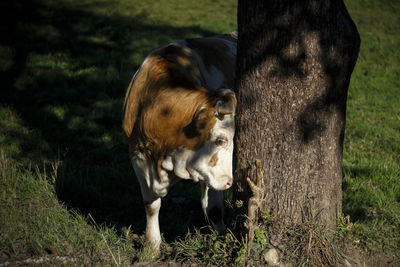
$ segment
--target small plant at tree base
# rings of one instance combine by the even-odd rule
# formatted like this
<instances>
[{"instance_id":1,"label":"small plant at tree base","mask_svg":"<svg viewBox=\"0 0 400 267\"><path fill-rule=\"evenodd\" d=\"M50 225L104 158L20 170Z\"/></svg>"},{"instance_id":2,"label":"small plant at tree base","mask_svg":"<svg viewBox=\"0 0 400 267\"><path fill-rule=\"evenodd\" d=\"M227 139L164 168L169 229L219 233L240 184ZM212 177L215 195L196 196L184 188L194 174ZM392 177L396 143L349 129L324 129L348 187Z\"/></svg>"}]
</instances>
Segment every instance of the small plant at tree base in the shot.
<instances>
[{"instance_id":1,"label":"small plant at tree base","mask_svg":"<svg viewBox=\"0 0 400 267\"><path fill-rule=\"evenodd\" d=\"M242 242L246 245L242 247L242 256L244 247L246 252L240 259L238 252L238 261L245 262L252 265L265 264L264 260L269 264L283 264L287 263L299 266L321 266L342 264L346 258L332 238L336 236L332 234L333 233L321 225L318 220L320 214L312 215L310 207L305 207L303 212L302 221L298 223L282 223L279 219L274 217L267 211L262 209L266 196L262 190L262 186L261 161L256 160L257 173L256 184L249 179L247 179L253 194L249 201L249 209L246 223L245 223L248 233ZM349 231L351 224L348 217L344 218L340 217L338 220L338 233L343 234ZM274 254L277 258L273 260L269 259L269 254ZM264 259L259 256L264 254ZM274 250L273 253L268 253Z\"/></svg>"},{"instance_id":2,"label":"small plant at tree base","mask_svg":"<svg viewBox=\"0 0 400 267\"><path fill-rule=\"evenodd\" d=\"M348 215L344 217L343 216L339 216L337 219L337 234L339 237L343 237L349 234L350 233L353 226L353 225L350 220L350 216Z\"/></svg>"}]
</instances>

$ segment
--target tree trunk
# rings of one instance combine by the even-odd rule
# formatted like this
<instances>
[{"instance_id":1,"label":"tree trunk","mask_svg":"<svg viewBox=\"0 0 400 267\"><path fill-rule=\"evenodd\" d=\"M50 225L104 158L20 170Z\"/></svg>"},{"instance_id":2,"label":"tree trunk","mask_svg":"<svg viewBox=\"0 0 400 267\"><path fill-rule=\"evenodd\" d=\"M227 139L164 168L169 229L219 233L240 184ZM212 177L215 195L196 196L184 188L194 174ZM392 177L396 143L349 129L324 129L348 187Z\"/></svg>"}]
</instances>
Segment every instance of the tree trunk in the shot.
<instances>
[{"instance_id":1,"label":"tree trunk","mask_svg":"<svg viewBox=\"0 0 400 267\"><path fill-rule=\"evenodd\" d=\"M261 159L264 184L264 192L267 198L263 208L280 219L284 223L300 222L305 210L309 211L322 223L330 227L336 226L336 217L341 214L342 190L342 153L345 124L347 93L351 75L357 58L360 44L359 34L344 5L342 0L326 0L322 1L310 0L299 1L289 0L239 0L238 11L238 48L236 85L238 104L236 120L236 131L234 164L236 181L234 199L242 200L246 203L251 194L246 182L246 176L254 181L256 174L255 159Z\"/></svg>"}]
</instances>

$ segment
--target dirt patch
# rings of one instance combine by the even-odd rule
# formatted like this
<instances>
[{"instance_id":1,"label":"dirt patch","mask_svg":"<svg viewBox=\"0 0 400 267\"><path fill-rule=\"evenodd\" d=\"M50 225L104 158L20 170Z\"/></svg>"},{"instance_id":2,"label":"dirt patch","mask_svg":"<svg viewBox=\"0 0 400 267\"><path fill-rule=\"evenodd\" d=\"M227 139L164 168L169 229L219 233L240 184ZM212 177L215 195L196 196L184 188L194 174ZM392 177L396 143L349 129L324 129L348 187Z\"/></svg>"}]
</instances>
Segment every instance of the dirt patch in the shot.
<instances>
[{"instance_id":1,"label":"dirt patch","mask_svg":"<svg viewBox=\"0 0 400 267\"><path fill-rule=\"evenodd\" d=\"M373 267L378 266L389 266L387 267L396 266L400 266L400 257L393 252L389 251L382 251L378 252L374 251L366 251L354 245L345 244L341 249L346 256L346 259L351 266L369 266Z\"/></svg>"}]
</instances>

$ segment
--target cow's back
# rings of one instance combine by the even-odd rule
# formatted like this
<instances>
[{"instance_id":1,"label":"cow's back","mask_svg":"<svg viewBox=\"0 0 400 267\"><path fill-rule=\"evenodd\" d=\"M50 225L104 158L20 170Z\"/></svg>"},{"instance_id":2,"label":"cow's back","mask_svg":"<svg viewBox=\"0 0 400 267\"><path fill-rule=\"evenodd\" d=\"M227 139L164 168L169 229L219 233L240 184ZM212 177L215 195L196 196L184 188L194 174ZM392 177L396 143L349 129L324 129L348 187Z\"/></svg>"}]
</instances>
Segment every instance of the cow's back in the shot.
<instances>
[{"instance_id":1,"label":"cow's back","mask_svg":"<svg viewBox=\"0 0 400 267\"><path fill-rule=\"evenodd\" d=\"M237 41L234 34L226 34L224 35L220 35L213 37L190 39L174 42L185 47L189 48L198 66L200 74L199 81L202 86L210 90L214 90L222 88L232 88L234 87L237 46Z\"/></svg>"}]
</instances>

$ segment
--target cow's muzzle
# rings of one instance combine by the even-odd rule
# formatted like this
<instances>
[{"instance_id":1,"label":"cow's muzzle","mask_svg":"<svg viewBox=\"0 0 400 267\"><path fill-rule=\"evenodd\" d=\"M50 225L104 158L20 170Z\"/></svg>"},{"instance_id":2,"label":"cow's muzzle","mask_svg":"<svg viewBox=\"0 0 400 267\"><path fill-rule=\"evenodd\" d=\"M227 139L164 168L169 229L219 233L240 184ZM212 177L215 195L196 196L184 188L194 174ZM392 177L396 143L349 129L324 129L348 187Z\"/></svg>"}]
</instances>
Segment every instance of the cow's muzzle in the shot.
<instances>
[{"instance_id":1,"label":"cow's muzzle","mask_svg":"<svg viewBox=\"0 0 400 267\"><path fill-rule=\"evenodd\" d=\"M222 180L225 180L226 182L226 183L221 190L226 190L230 188L232 186L233 182L233 178L229 176L225 176Z\"/></svg>"}]
</instances>

